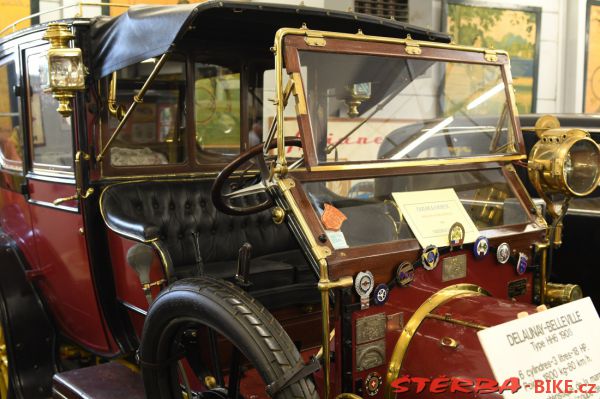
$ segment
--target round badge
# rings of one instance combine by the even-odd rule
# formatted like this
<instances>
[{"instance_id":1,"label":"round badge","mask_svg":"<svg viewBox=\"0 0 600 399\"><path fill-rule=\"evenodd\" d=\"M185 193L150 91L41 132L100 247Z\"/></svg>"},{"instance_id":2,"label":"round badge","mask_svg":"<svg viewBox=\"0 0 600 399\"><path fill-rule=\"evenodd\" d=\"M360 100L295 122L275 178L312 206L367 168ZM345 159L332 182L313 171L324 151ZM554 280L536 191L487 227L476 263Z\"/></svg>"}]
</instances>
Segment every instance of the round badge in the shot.
<instances>
[{"instance_id":1,"label":"round badge","mask_svg":"<svg viewBox=\"0 0 600 399\"><path fill-rule=\"evenodd\" d=\"M378 393L380 388L382 384L382 377L376 372L371 372L373 373L368 374L365 380L365 388L369 396L374 396Z\"/></svg>"},{"instance_id":2,"label":"round badge","mask_svg":"<svg viewBox=\"0 0 600 399\"><path fill-rule=\"evenodd\" d=\"M422 263L423 267L427 270L431 270L435 269L438 263L439 259L439 253L438 248L434 245L428 245L423 251L421 258Z\"/></svg>"},{"instance_id":3,"label":"round badge","mask_svg":"<svg viewBox=\"0 0 600 399\"><path fill-rule=\"evenodd\" d=\"M501 243L497 248L496 253L497 261L502 264L506 264L510 258L510 248L508 244L506 243Z\"/></svg>"},{"instance_id":4,"label":"round badge","mask_svg":"<svg viewBox=\"0 0 600 399\"><path fill-rule=\"evenodd\" d=\"M405 261L398 266L395 277L396 283L400 286L406 286L411 283L414 279L414 268L412 263Z\"/></svg>"},{"instance_id":5,"label":"round badge","mask_svg":"<svg viewBox=\"0 0 600 399\"><path fill-rule=\"evenodd\" d=\"M369 299L374 287L374 279L373 274L369 271L366 271L358 273L355 279L355 289L360 298L361 308L363 310L369 308Z\"/></svg>"},{"instance_id":6,"label":"round badge","mask_svg":"<svg viewBox=\"0 0 600 399\"><path fill-rule=\"evenodd\" d=\"M373 274L369 271L365 271L363 272L359 272L356 277L355 282L355 289L357 293L360 297L369 296L373 290L374 286L374 279Z\"/></svg>"},{"instance_id":7,"label":"round badge","mask_svg":"<svg viewBox=\"0 0 600 399\"><path fill-rule=\"evenodd\" d=\"M484 257L488 254L489 250L489 241L486 237L482 236L479 236L475 241L473 248L473 250L475 258L480 259Z\"/></svg>"},{"instance_id":8,"label":"round badge","mask_svg":"<svg viewBox=\"0 0 600 399\"><path fill-rule=\"evenodd\" d=\"M380 284L375 288L373 297L373 301L375 305L382 305L386 303L389 295L389 287L385 284L381 283L383 284Z\"/></svg>"},{"instance_id":9,"label":"round badge","mask_svg":"<svg viewBox=\"0 0 600 399\"><path fill-rule=\"evenodd\" d=\"M465 231L464 227L461 223L457 222L451 226L448 234L448 238L449 244L451 248L464 245L463 244L465 236Z\"/></svg>"},{"instance_id":10,"label":"round badge","mask_svg":"<svg viewBox=\"0 0 600 399\"><path fill-rule=\"evenodd\" d=\"M525 273L527 269L528 263L528 257L523 253L519 253L519 255L516 268L517 274L521 275Z\"/></svg>"}]
</instances>

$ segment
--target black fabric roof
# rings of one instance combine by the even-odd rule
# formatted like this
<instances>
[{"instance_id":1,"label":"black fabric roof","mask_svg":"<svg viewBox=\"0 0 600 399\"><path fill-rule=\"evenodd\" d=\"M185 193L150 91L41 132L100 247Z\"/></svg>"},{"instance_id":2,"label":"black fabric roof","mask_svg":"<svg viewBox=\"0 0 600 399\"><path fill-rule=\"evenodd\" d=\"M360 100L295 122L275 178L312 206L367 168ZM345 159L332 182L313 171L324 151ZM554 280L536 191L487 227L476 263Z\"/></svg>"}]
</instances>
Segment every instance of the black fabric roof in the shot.
<instances>
[{"instance_id":1,"label":"black fabric roof","mask_svg":"<svg viewBox=\"0 0 600 399\"><path fill-rule=\"evenodd\" d=\"M117 17L100 17L93 20L91 25L92 45L92 70L95 77L100 78L114 71L152 57L163 54L176 42L186 36L192 35L203 40L228 40L236 42L241 46L245 44L263 46L267 49L272 46L275 33L280 27L300 27L304 22L311 29L356 33L360 28L365 34L404 38L409 33L414 39L447 42L451 41L448 35L388 19L384 19L364 14L336 11L300 6L290 6L230 1L208 1L203 3L165 6L133 6L125 13Z\"/></svg>"}]
</instances>

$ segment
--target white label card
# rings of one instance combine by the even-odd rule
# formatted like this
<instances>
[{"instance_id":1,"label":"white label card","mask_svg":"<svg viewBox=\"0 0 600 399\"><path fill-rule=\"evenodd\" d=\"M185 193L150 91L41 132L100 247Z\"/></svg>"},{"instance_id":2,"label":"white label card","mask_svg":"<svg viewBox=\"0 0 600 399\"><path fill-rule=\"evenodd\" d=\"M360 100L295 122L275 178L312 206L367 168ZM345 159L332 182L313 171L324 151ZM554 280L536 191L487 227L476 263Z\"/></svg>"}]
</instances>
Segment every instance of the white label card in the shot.
<instances>
[{"instance_id":1,"label":"white label card","mask_svg":"<svg viewBox=\"0 0 600 399\"><path fill-rule=\"evenodd\" d=\"M505 399L593 399L600 399L600 341L598 335L600 328L600 319L589 297L479 331L478 336L496 378L500 384L510 378L520 378L521 389L515 393L508 391L503 393Z\"/></svg>"},{"instance_id":2,"label":"white label card","mask_svg":"<svg viewBox=\"0 0 600 399\"><path fill-rule=\"evenodd\" d=\"M345 237L342 231L339 231L325 230L325 232L332 245L334 249L342 249L349 248L349 247L345 239Z\"/></svg>"},{"instance_id":3,"label":"white label card","mask_svg":"<svg viewBox=\"0 0 600 399\"><path fill-rule=\"evenodd\" d=\"M392 194L410 228L422 247L433 245L440 247L449 246L449 231L453 224L457 222L461 223L465 230L464 243L474 242L479 237L479 232L463 206L454 189L441 189L435 190L408 192L396 192Z\"/></svg>"}]
</instances>

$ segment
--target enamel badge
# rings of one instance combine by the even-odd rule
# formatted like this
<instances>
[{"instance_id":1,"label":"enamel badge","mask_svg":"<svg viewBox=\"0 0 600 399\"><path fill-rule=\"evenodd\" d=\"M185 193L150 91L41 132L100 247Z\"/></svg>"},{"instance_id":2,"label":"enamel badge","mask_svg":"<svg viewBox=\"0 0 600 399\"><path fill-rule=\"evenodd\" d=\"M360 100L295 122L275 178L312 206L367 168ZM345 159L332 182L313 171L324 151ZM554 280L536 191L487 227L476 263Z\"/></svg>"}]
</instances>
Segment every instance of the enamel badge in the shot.
<instances>
[{"instance_id":1,"label":"enamel badge","mask_svg":"<svg viewBox=\"0 0 600 399\"><path fill-rule=\"evenodd\" d=\"M485 237L483 236L479 236L475 241L473 248L473 250L475 258L480 259L484 257L488 254L490 245L489 244L489 240Z\"/></svg>"},{"instance_id":2,"label":"enamel badge","mask_svg":"<svg viewBox=\"0 0 600 399\"><path fill-rule=\"evenodd\" d=\"M374 304L379 306L385 304L387 301L389 294L389 288L387 285L382 283L377 286L374 291L373 300Z\"/></svg>"},{"instance_id":3,"label":"enamel badge","mask_svg":"<svg viewBox=\"0 0 600 399\"><path fill-rule=\"evenodd\" d=\"M464 226L460 223L456 221L451 227L448 234L448 238L450 249L452 249L455 247L459 247L463 245L465 237L465 230Z\"/></svg>"},{"instance_id":4,"label":"enamel badge","mask_svg":"<svg viewBox=\"0 0 600 399\"><path fill-rule=\"evenodd\" d=\"M496 253L497 261L502 264L506 264L510 258L510 248L508 244L506 243L501 243L497 248Z\"/></svg>"},{"instance_id":5,"label":"enamel badge","mask_svg":"<svg viewBox=\"0 0 600 399\"><path fill-rule=\"evenodd\" d=\"M427 270L431 270L435 269L439 261L439 252L438 248L434 245L428 245L423 251L421 258L422 263L423 267Z\"/></svg>"},{"instance_id":6,"label":"enamel badge","mask_svg":"<svg viewBox=\"0 0 600 399\"><path fill-rule=\"evenodd\" d=\"M525 273L527 269L528 263L528 257L523 253L519 253L519 255L516 268L517 274L521 275Z\"/></svg>"},{"instance_id":7,"label":"enamel badge","mask_svg":"<svg viewBox=\"0 0 600 399\"><path fill-rule=\"evenodd\" d=\"M401 263L398 267L396 271L395 278L396 283L400 286L406 286L411 283L414 279L414 268L412 263L406 261Z\"/></svg>"}]
</instances>

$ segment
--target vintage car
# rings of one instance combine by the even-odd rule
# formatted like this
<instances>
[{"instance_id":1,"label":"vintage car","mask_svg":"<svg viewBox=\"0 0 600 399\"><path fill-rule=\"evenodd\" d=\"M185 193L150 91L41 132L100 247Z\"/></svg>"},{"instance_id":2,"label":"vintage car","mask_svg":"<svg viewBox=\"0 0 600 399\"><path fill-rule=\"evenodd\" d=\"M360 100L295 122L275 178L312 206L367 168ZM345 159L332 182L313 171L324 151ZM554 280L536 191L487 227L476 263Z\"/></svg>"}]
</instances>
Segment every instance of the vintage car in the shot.
<instances>
[{"instance_id":1,"label":"vintage car","mask_svg":"<svg viewBox=\"0 0 600 399\"><path fill-rule=\"evenodd\" d=\"M585 130L558 128L551 118L542 118L536 127L539 138L528 160L514 100L508 53L454 45L448 36L394 21L354 13L230 1L211 1L200 4L169 6L133 6L117 17L76 18L35 25L0 38L0 398L394 398L399 392L400 375L460 377L471 397L500 397L478 390L475 380L494 378L476 332L535 311L538 304L552 306L582 297L579 286L549 282L550 252L561 240L562 221L571 198L587 195L598 185L600 149ZM516 173L523 164L553 218L548 224ZM422 128L401 139L397 130L417 122ZM429 391L413 391L403 397L429 397ZM438 398L465 397L450 389Z\"/></svg>"}]
</instances>

